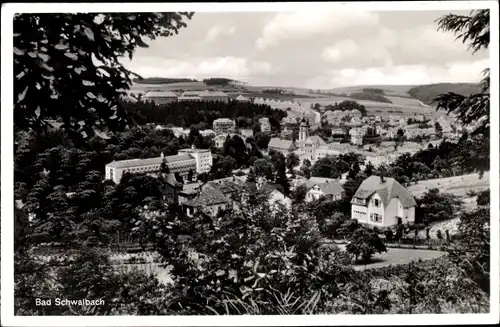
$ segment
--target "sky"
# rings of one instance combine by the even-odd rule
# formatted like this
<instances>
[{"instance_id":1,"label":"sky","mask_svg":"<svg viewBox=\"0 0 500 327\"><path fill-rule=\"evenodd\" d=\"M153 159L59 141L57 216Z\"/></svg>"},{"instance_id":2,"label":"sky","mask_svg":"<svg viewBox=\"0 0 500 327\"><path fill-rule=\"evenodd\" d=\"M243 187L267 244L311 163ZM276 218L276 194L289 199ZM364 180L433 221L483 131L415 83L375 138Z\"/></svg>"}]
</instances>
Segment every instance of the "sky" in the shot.
<instances>
[{"instance_id":1,"label":"sky","mask_svg":"<svg viewBox=\"0 0 500 327\"><path fill-rule=\"evenodd\" d=\"M481 71L489 65L489 54L485 51L474 54L451 33L437 30L436 19L451 12L466 15L470 12L450 11L322 11L281 12L231 12L196 13L178 35L151 41L149 48L139 48L131 61L127 59L122 60L126 67L144 77L177 77L203 79L209 77L225 77L245 81L252 85L326 89L357 85L403 85L464 82L478 82L481 77Z\"/></svg>"}]
</instances>

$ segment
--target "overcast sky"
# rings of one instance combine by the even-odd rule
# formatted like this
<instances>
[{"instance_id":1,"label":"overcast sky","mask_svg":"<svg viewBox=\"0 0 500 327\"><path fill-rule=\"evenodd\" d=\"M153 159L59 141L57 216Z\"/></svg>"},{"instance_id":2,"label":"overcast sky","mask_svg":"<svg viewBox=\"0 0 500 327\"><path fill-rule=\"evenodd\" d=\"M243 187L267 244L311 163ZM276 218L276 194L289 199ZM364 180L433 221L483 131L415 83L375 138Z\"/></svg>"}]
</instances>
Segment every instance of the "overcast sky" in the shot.
<instances>
[{"instance_id":1,"label":"overcast sky","mask_svg":"<svg viewBox=\"0 0 500 327\"><path fill-rule=\"evenodd\" d=\"M139 48L131 61L124 59L124 63L128 68L144 77L186 77L190 78L223 77L239 79L254 85L271 86L287 86L313 88L333 88L353 85L422 84L445 82L477 82L480 78L480 72L488 66L488 52L473 54L450 33L438 32L434 20L450 11L342 12L321 12L196 13L185 29L181 29L177 36L162 38L152 41L149 48ZM468 11L453 13L468 14Z\"/></svg>"}]
</instances>

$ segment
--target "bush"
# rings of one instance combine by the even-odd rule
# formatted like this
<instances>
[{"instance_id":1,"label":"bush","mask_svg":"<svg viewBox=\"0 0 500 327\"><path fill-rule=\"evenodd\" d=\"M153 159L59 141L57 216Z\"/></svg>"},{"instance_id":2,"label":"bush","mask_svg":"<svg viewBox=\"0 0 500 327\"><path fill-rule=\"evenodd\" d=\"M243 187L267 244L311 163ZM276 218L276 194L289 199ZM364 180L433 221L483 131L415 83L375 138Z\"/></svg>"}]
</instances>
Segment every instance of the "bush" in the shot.
<instances>
[{"instance_id":1,"label":"bush","mask_svg":"<svg viewBox=\"0 0 500 327\"><path fill-rule=\"evenodd\" d=\"M361 261L365 263L369 262L373 254L377 253L386 252L387 250L384 244L378 236L376 232L368 229L364 227L360 227L354 231L352 235L349 240L349 243L346 248L346 251L354 256L356 260L361 257Z\"/></svg>"}]
</instances>

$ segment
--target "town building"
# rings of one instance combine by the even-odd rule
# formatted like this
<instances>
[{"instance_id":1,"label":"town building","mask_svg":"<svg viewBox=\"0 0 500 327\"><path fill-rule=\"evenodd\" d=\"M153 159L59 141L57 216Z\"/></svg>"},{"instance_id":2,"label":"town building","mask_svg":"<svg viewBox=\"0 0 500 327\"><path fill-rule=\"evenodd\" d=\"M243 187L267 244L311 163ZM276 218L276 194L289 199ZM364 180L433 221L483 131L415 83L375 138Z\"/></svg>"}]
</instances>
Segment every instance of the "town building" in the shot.
<instances>
[{"instance_id":1,"label":"town building","mask_svg":"<svg viewBox=\"0 0 500 327\"><path fill-rule=\"evenodd\" d=\"M268 145L268 149L271 150L277 151L282 153L286 156L288 153L293 152L296 148L292 140L286 140L278 138L271 138L271 139Z\"/></svg>"},{"instance_id":2,"label":"town building","mask_svg":"<svg viewBox=\"0 0 500 327\"><path fill-rule=\"evenodd\" d=\"M230 133L234 132L236 128L236 124L235 121L227 118L220 118L213 121L213 129L216 134Z\"/></svg>"},{"instance_id":3,"label":"town building","mask_svg":"<svg viewBox=\"0 0 500 327\"><path fill-rule=\"evenodd\" d=\"M399 223L403 224L415 222L415 212L416 202L411 193L398 183L395 179L381 176L371 176L363 181L351 200L351 213L352 219L356 219L360 223L381 228L391 228Z\"/></svg>"},{"instance_id":4,"label":"town building","mask_svg":"<svg viewBox=\"0 0 500 327\"><path fill-rule=\"evenodd\" d=\"M261 132L266 133L270 132L271 130L271 125L268 118L266 117L264 117L259 119L259 123L261 128Z\"/></svg>"},{"instance_id":5,"label":"town building","mask_svg":"<svg viewBox=\"0 0 500 327\"><path fill-rule=\"evenodd\" d=\"M241 136L246 137L244 138L253 137L254 134L252 129L241 129L240 132Z\"/></svg>"},{"instance_id":6,"label":"town building","mask_svg":"<svg viewBox=\"0 0 500 327\"><path fill-rule=\"evenodd\" d=\"M181 177L186 178L189 174L190 171L200 174L201 173L210 171L213 160L210 150L198 149L194 148L179 150L177 155L165 156L162 153L160 157L144 159L136 159L113 161L105 166L105 178L119 184L120 181L124 173L157 173L160 171L162 162L164 162L172 174L178 173Z\"/></svg>"},{"instance_id":7,"label":"town building","mask_svg":"<svg viewBox=\"0 0 500 327\"><path fill-rule=\"evenodd\" d=\"M358 128L353 128L349 130L350 140L351 138L351 143L354 145L363 145L363 138L364 134L362 129Z\"/></svg>"},{"instance_id":8,"label":"town building","mask_svg":"<svg viewBox=\"0 0 500 327\"><path fill-rule=\"evenodd\" d=\"M247 148L251 148L251 145L247 143L246 142L246 138L245 136L233 133L229 133L225 134L219 134L214 137L213 140L215 147L221 149L224 147L224 144L228 137L232 137L237 136L241 138L244 142L247 147Z\"/></svg>"},{"instance_id":9,"label":"town building","mask_svg":"<svg viewBox=\"0 0 500 327\"><path fill-rule=\"evenodd\" d=\"M192 148L186 149L182 149L178 151L179 155L183 154L187 154L192 156L196 161L196 173L200 174L202 173L209 172L212 166L213 162L212 155L210 149L197 149L193 144Z\"/></svg>"},{"instance_id":10,"label":"town building","mask_svg":"<svg viewBox=\"0 0 500 327\"><path fill-rule=\"evenodd\" d=\"M336 179L326 178L311 177L305 184L308 190L305 200L306 202L310 202L319 199L323 197L327 198L331 200L340 200L344 193L344 189Z\"/></svg>"},{"instance_id":11,"label":"town building","mask_svg":"<svg viewBox=\"0 0 500 327\"><path fill-rule=\"evenodd\" d=\"M234 100L242 102L250 102L250 98L248 98L242 95L240 95Z\"/></svg>"},{"instance_id":12,"label":"town building","mask_svg":"<svg viewBox=\"0 0 500 327\"><path fill-rule=\"evenodd\" d=\"M147 92L142 98L144 100L153 102L158 105L170 103L175 102L178 100L178 96L174 93L169 91L155 91L151 92Z\"/></svg>"},{"instance_id":13,"label":"town building","mask_svg":"<svg viewBox=\"0 0 500 327\"><path fill-rule=\"evenodd\" d=\"M214 131L211 129L207 129L203 130L200 130L199 132L202 137L214 137L216 135Z\"/></svg>"},{"instance_id":14,"label":"town building","mask_svg":"<svg viewBox=\"0 0 500 327\"><path fill-rule=\"evenodd\" d=\"M162 162L166 164L169 169L170 173L177 173L184 178L188 176L190 169L194 172L196 171L197 163L195 158L189 154L180 154L169 156L164 156L162 152L160 157L144 159L136 159L113 161L105 166L105 178L119 184L120 181L124 173L156 173L160 171Z\"/></svg>"},{"instance_id":15,"label":"town building","mask_svg":"<svg viewBox=\"0 0 500 327\"><path fill-rule=\"evenodd\" d=\"M197 95L203 100L201 101L217 101L226 103L230 100L229 99L228 95L222 92L218 91L211 91L205 90L207 91L201 92Z\"/></svg>"}]
</instances>

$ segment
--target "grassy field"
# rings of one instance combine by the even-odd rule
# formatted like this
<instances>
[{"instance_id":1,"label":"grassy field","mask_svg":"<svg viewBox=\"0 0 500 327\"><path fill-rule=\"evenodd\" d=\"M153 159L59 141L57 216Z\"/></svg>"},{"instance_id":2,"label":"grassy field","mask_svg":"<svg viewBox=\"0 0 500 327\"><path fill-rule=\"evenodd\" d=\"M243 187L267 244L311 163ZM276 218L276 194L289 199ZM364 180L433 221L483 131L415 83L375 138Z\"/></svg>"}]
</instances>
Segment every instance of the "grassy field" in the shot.
<instances>
[{"instance_id":1,"label":"grassy field","mask_svg":"<svg viewBox=\"0 0 500 327\"><path fill-rule=\"evenodd\" d=\"M429 260L437 258L445 255L445 252L429 250L412 249L392 248L387 248L387 252L379 254L375 254L372 258L372 262L368 264L354 264L353 268L357 270L362 270L375 268L379 268L392 265L396 265L407 264L412 261L425 260ZM345 244L340 244L338 245L341 249L345 249Z\"/></svg>"},{"instance_id":2,"label":"grassy field","mask_svg":"<svg viewBox=\"0 0 500 327\"><path fill-rule=\"evenodd\" d=\"M327 91L335 93L344 93L349 94L353 93L360 92L365 88L371 88L382 89L387 96L405 97L409 97L411 96L406 92L417 85L364 85L366 86L360 85L362 86L354 86L338 88L333 89Z\"/></svg>"},{"instance_id":3,"label":"grassy field","mask_svg":"<svg viewBox=\"0 0 500 327\"><path fill-rule=\"evenodd\" d=\"M419 181L416 185L411 185L408 189L413 195L415 197L419 197L432 188L438 188L440 192L453 194L464 199L467 195L467 192L472 191L480 191L490 187L490 177L489 172L486 172L481 180L478 174L473 174L437 179Z\"/></svg>"}]
</instances>

